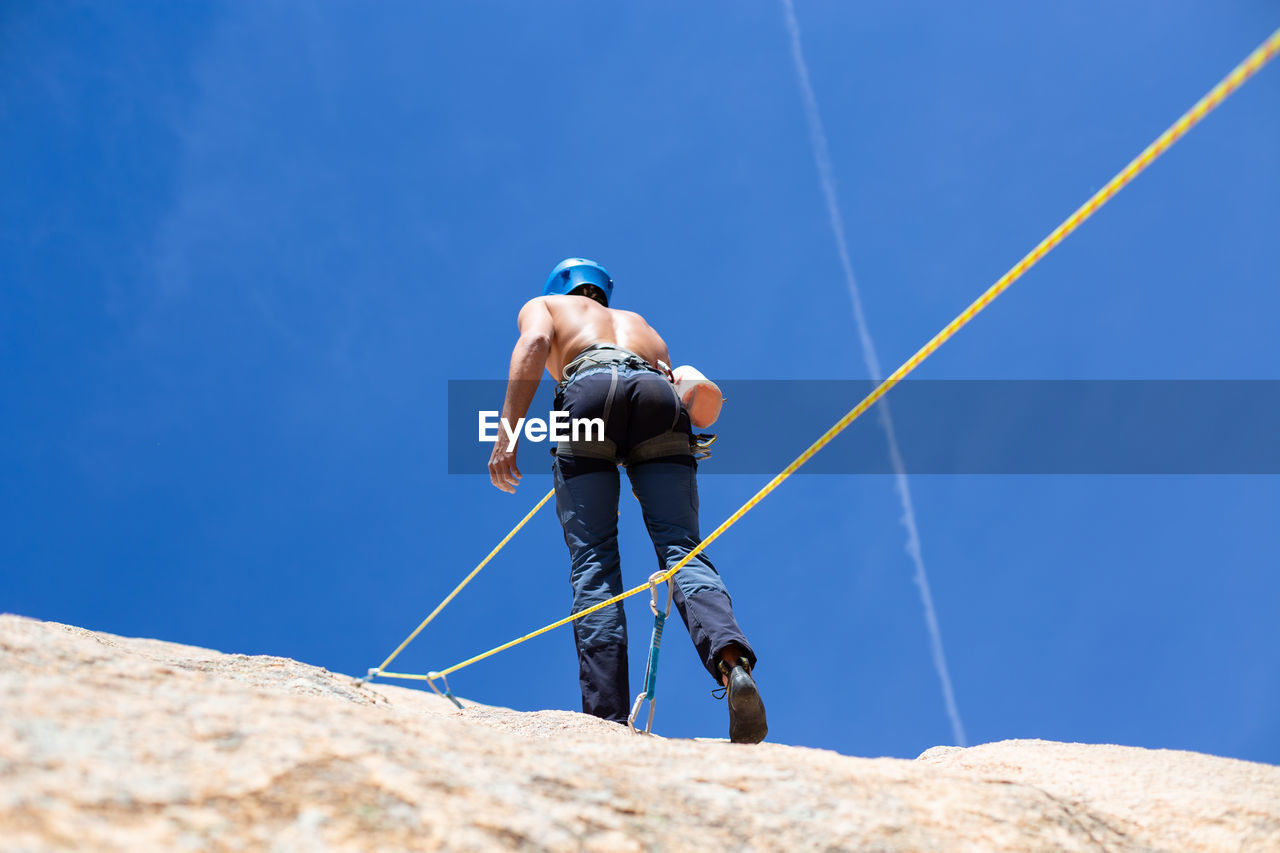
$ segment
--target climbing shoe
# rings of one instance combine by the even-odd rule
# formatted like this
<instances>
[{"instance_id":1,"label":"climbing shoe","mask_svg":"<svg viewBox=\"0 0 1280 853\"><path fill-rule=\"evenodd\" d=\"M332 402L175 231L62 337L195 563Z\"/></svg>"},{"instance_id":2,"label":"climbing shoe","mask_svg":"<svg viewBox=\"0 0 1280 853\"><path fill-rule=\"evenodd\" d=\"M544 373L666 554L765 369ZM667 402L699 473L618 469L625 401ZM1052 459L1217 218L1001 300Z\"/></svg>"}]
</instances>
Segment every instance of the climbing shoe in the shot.
<instances>
[{"instance_id":1,"label":"climbing shoe","mask_svg":"<svg viewBox=\"0 0 1280 853\"><path fill-rule=\"evenodd\" d=\"M768 730L764 705L745 658L740 658L737 664L730 668L722 659L719 663L719 671L727 677L727 697L730 717L729 738L732 743L760 743L765 737Z\"/></svg>"}]
</instances>

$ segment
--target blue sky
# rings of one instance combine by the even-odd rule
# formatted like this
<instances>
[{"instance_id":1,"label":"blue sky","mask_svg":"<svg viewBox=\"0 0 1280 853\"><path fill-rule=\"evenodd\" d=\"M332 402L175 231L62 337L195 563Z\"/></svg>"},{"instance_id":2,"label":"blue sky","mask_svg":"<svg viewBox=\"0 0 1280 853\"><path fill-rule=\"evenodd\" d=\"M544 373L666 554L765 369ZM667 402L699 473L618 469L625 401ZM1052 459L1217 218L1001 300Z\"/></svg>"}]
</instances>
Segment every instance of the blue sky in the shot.
<instances>
[{"instance_id":1,"label":"blue sky","mask_svg":"<svg viewBox=\"0 0 1280 853\"><path fill-rule=\"evenodd\" d=\"M781 5L774 3L307 4L303 3L7 5L0 15L0 435L0 611L245 653L285 655L355 675L376 664L550 486L543 455L523 450L524 485L513 498L477 476L447 474L447 380L503 377L519 308L562 256L596 256L615 274L615 305L643 312L668 339L675 359L727 379L867 378L815 167ZM796 9L870 330L885 368L897 366L1064 218L1280 24L1269 2L799 3ZM913 504L959 714L971 743L1022 736L1178 748L1280 763L1279 484L1274 476L917 476L911 477ZM1280 68L1267 68L927 363L918 375L934 379L1278 379L1276 233L1280 232ZM890 476L797 475L711 548L761 662L773 740L866 755L910 756L952 739ZM552 513L537 518L396 663L407 670L440 669L567 613L567 555ZM522 709L578 707L572 636L565 628L457 674L458 694ZM656 729L669 736L723 735L725 712L680 630L665 642ZM715 474L713 458L701 471L704 531L736 510L768 477ZM624 573L633 585L655 568L634 501L623 499ZM642 668L649 627L645 602L632 600L633 670Z\"/></svg>"}]
</instances>

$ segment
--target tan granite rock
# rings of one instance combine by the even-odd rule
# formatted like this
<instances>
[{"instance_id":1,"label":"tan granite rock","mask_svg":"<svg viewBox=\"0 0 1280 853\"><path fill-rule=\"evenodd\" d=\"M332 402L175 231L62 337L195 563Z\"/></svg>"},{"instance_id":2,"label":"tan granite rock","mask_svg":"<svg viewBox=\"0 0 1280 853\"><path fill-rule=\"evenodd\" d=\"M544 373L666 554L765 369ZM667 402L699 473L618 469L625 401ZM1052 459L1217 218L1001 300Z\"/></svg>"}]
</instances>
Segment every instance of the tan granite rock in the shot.
<instances>
[{"instance_id":1,"label":"tan granite rock","mask_svg":"<svg viewBox=\"0 0 1280 853\"><path fill-rule=\"evenodd\" d=\"M355 687L351 678L282 658L233 655L152 640L130 639L13 616L0 616L0 851L346 851L542 849L559 851L724 850L1046 851L1055 850L1280 850L1280 768L1184 752L1013 740L966 749L935 747L916 760L866 759L769 743L754 746L633 736L618 726L564 710L527 713L469 704L464 712L428 693L391 686Z\"/></svg>"}]
</instances>

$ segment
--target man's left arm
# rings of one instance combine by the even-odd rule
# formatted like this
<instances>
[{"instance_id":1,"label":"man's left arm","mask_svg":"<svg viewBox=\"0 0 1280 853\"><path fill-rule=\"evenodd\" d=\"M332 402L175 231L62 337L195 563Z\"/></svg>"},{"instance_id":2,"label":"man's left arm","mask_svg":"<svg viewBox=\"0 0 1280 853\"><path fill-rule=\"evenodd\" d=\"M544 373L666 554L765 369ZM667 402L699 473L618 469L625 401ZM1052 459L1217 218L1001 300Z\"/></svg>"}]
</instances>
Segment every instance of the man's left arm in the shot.
<instances>
[{"instance_id":1,"label":"man's left arm","mask_svg":"<svg viewBox=\"0 0 1280 853\"><path fill-rule=\"evenodd\" d=\"M517 467L518 438L513 446L506 437L515 433L519 422L527 413L544 370L554 332L554 323L550 311L541 299L533 299L521 309L518 319L520 334L511 356L507 388L501 415L501 427L489 461L489 471L493 486L513 494L522 476Z\"/></svg>"}]
</instances>

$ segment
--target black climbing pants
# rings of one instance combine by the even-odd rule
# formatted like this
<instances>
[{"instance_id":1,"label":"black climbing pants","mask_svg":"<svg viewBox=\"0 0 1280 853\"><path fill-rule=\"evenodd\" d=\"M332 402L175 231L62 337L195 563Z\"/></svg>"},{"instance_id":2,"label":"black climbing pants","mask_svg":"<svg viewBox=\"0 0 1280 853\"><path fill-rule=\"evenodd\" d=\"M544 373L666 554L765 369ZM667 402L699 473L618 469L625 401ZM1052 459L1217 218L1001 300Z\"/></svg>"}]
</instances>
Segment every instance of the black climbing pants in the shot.
<instances>
[{"instance_id":1,"label":"black climbing pants","mask_svg":"<svg viewBox=\"0 0 1280 853\"><path fill-rule=\"evenodd\" d=\"M579 371L558 393L556 407L569 413L570 418L599 417L605 420L605 440L590 447L581 442L559 446L553 467L558 515L569 551L574 613L623 592L618 539L619 460L624 462L657 555L659 570L668 570L700 543L696 464L689 449L689 419L667 378L649 369L610 364ZM574 622L584 712L611 720L625 722L631 704L627 658L627 635L623 605L618 602ZM674 576L673 598L704 666L719 685L718 653L736 643L754 667L755 654L735 620L730 597L720 575L705 553L700 553ZM645 448L663 454L646 458Z\"/></svg>"}]
</instances>

